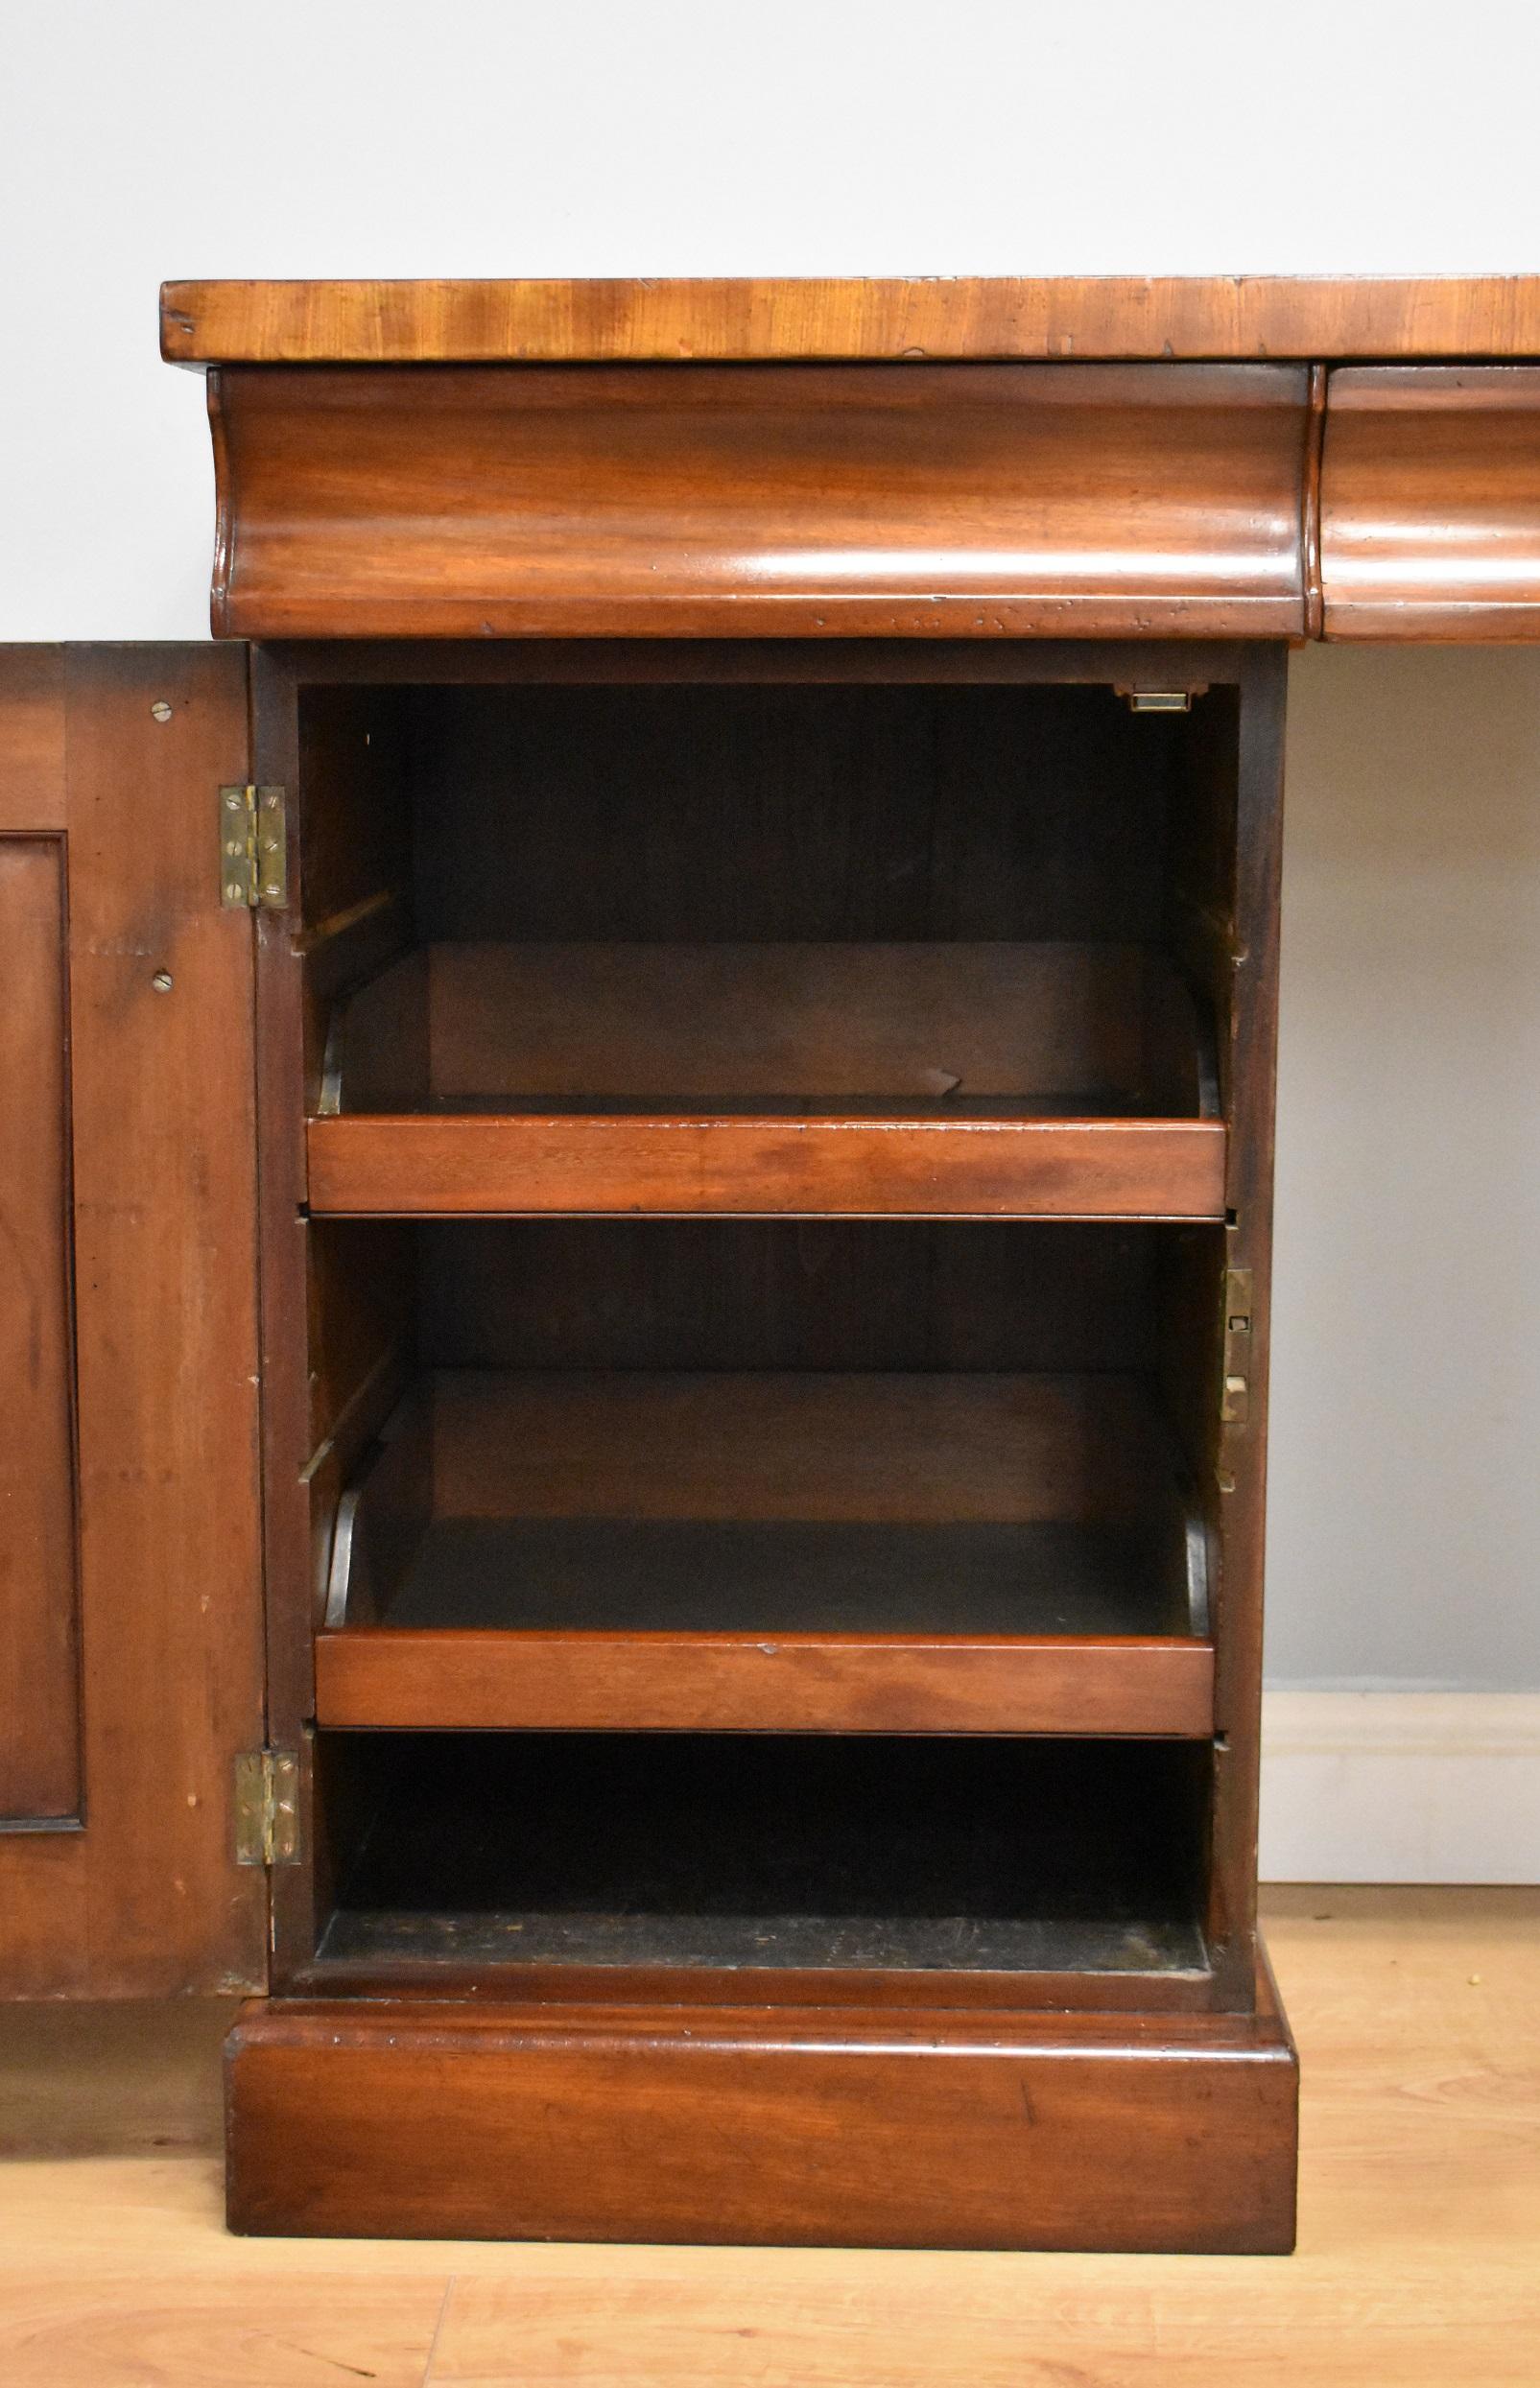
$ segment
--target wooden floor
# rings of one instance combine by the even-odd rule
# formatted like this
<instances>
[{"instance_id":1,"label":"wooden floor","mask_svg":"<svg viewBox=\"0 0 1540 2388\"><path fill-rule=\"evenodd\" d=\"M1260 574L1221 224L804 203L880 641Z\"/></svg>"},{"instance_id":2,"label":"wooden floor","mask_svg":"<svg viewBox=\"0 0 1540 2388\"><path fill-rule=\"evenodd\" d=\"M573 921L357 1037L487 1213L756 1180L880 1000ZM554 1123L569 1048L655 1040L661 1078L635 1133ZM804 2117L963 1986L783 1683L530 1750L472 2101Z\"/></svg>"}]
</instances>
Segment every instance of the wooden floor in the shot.
<instances>
[{"instance_id":1,"label":"wooden floor","mask_svg":"<svg viewBox=\"0 0 1540 2388\"><path fill-rule=\"evenodd\" d=\"M533 2388L553 2381L673 2388L725 2382L792 2388L1487 2388L1540 2379L1540 1891L1310 1891L1268 1894L1269 1943L1302 2051L1305 2082L1301 2249L1293 2259L1137 2258L238 2241L221 2230L216 2057L223 2009L0 2010L0 2381L8 2388Z\"/></svg>"}]
</instances>

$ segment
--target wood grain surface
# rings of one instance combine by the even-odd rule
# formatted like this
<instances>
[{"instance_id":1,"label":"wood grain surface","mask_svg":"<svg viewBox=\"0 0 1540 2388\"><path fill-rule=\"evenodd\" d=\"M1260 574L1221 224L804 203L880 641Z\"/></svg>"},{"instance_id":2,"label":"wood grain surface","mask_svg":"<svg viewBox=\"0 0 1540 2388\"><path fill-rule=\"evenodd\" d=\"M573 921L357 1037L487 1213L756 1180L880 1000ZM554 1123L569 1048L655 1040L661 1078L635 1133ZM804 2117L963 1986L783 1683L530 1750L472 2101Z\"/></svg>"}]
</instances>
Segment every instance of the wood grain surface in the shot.
<instances>
[{"instance_id":1,"label":"wood grain surface","mask_svg":"<svg viewBox=\"0 0 1540 2388\"><path fill-rule=\"evenodd\" d=\"M5 974L0 1012L0 1397L5 1418L0 1453L0 1817L11 1823L73 1817L79 1809L78 1559L68 1046L68 975L65 842L57 832L30 837L8 832L0 816L0 950Z\"/></svg>"},{"instance_id":2,"label":"wood grain surface","mask_svg":"<svg viewBox=\"0 0 1540 2388\"><path fill-rule=\"evenodd\" d=\"M1540 638L1540 368L1513 366L1342 369L1330 375L1321 489L1321 566L1325 634L1329 639L1516 642Z\"/></svg>"},{"instance_id":3,"label":"wood grain surface","mask_svg":"<svg viewBox=\"0 0 1540 2388\"><path fill-rule=\"evenodd\" d=\"M161 288L161 352L171 362L291 364L952 359L1540 357L1540 274L1462 276L954 277L810 279L170 281Z\"/></svg>"},{"instance_id":4,"label":"wood grain surface","mask_svg":"<svg viewBox=\"0 0 1540 2388\"><path fill-rule=\"evenodd\" d=\"M343 1111L413 1109L410 1099L390 1099L391 1063L403 1045L394 981L426 968L432 1102L584 1107L585 1099L626 1099L629 1108L758 1101L763 1108L939 1101L964 1106L992 1096L1138 1110L1149 976L1175 977L1160 952L1123 942L930 940L926 942L442 942L415 952L350 1002L343 1018L340 1099ZM362 1102L349 1090L353 1051L367 1067L372 1096ZM1196 1111L1196 1025L1188 1018L1185 1071Z\"/></svg>"},{"instance_id":5,"label":"wood grain surface","mask_svg":"<svg viewBox=\"0 0 1540 2388\"><path fill-rule=\"evenodd\" d=\"M61 1071L58 935L7 938L7 1005L36 1020L34 1100L68 1109L26 1123L12 1165L38 1170L26 1266L52 1294L53 1324L37 1333L38 1385L52 1369L50 1481L52 1565L30 1584L52 1615L34 1615L20 1648L47 1640L55 1658L35 1683L40 1718L63 1691L59 1608L70 1552L58 1501L72 1490L59 1421L61 1148L69 1151L78 1434L83 1828L0 1834L0 1996L119 1996L259 1983L266 1977L263 1879L233 1864L232 1758L262 1739L261 1585L257 1513L253 1194L251 939L249 917L222 910L210 859L210 791L247 776L246 656L209 647L0 650L0 828L34 839L54 863L67 839L69 1072ZM5 1389L8 1431L26 1411Z\"/></svg>"},{"instance_id":6,"label":"wood grain surface","mask_svg":"<svg viewBox=\"0 0 1540 2388\"><path fill-rule=\"evenodd\" d=\"M448 1217L456 1215L624 1214L1215 1218L1223 1217L1226 1132L1221 1121L894 1117L534 1113L524 1115L364 1115L314 1118L306 1129L308 1200L314 1216Z\"/></svg>"},{"instance_id":7,"label":"wood grain surface","mask_svg":"<svg viewBox=\"0 0 1540 2388\"><path fill-rule=\"evenodd\" d=\"M778 2008L512 2008L432 2002L254 2002L241 2012L227 2047L231 2228L287 2234L504 2236L699 2242L1288 2252L1293 2241L1297 2068L1286 2028L1264 1990L1256 2016L1037 2016Z\"/></svg>"},{"instance_id":8,"label":"wood grain surface","mask_svg":"<svg viewBox=\"0 0 1540 2388\"><path fill-rule=\"evenodd\" d=\"M322 1634L317 1643L317 1718L321 1727L509 1730L983 1732L1207 1737L1213 1730L1213 1649L1207 1641L1160 1636L971 1638L940 1632L909 1637L768 1632L758 1635L443 1630L386 1626Z\"/></svg>"},{"instance_id":9,"label":"wood grain surface","mask_svg":"<svg viewBox=\"0 0 1540 2388\"><path fill-rule=\"evenodd\" d=\"M589 1371L572 1367L554 1371L446 1372L435 1382L435 1496L441 1512L460 1517L596 1516L617 1518L855 1520L938 1524L964 1519L1026 1524L1048 1518L1144 1515L1171 1462L1159 1418L1137 1374L1038 1375L974 1372Z\"/></svg>"},{"instance_id":10,"label":"wood grain surface","mask_svg":"<svg viewBox=\"0 0 1540 2388\"><path fill-rule=\"evenodd\" d=\"M1302 367L1233 364L798 366L768 372L742 366L530 367L223 367L210 380L219 516L212 611L217 633L253 638L808 636L1302 636L1306 625L1301 533L1309 378Z\"/></svg>"}]
</instances>

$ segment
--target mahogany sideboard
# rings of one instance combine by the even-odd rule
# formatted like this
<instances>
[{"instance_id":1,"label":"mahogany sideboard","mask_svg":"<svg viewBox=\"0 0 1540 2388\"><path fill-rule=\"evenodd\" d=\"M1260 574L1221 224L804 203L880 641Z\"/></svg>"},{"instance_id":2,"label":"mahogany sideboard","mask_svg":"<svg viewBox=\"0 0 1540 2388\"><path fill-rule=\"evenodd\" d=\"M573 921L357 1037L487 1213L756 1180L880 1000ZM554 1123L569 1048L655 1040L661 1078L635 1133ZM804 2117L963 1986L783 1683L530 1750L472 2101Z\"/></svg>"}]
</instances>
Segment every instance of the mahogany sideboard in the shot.
<instances>
[{"instance_id":1,"label":"mahogany sideboard","mask_svg":"<svg viewBox=\"0 0 1540 2388\"><path fill-rule=\"evenodd\" d=\"M9 1432L0 1458L0 1990L16 1998L250 1991L228 2045L230 2221L245 2231L1279 2251L1292 2243L1297 2067L1254 1926L1282 733L1287 647L1303 639L1512 640L1540 636L1540 277L1451 281L175 284L162 293L163 353L207 372L219 493L211 646L0 650L0 1375Z\"/></svg>"}]
</instances>

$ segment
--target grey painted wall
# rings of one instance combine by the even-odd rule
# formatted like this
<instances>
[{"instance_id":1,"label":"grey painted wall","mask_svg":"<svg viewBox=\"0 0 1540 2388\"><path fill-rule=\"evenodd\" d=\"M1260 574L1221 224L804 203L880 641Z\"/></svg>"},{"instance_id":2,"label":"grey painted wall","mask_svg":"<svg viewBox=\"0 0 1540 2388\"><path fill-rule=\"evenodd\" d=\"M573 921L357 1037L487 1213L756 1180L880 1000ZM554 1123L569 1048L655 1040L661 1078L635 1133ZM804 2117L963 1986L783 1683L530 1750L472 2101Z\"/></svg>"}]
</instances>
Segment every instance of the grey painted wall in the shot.
<instances>
[{"instance_id":1,"label":"grey painted wall","mask_svg":"<svg viewBox=\"0 0 1540 2388\"><path fill-rule=\"evenodd\" d=\"M1268 1663L1274 1683L1515 1690L1540 1688L1540 650L1304 650L1291 666L1284 921Z\"/></svg>"}]
</instances>

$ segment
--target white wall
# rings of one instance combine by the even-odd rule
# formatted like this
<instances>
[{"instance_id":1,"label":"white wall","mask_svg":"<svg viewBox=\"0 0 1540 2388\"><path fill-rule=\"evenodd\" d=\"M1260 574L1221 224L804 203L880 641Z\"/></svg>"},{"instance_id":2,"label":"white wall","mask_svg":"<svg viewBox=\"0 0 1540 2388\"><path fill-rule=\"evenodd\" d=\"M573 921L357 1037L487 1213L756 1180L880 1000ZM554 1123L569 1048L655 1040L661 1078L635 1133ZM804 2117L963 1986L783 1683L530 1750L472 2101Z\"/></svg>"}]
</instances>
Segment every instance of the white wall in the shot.
<instances>
[{"instance_id":1,"label":"white wall","mask_svg":"<svg viewBox=\"0 0 1540 2388\"><path fill-rule=\"evenodd\" d=\"M1540 267L1533 130L1540 14L1507 6L1319 5L1032 6L564 0L562 6L273 0L245 11L196 0L10 0L0 81L0 639L201 637L213 513L201 382L157 363L154 287L163 275L1527 270ZM1288 1682L1540 1688L1540 653L1307 653L1293 671L1281 1136L1270 1662Z\"/></svg>"}]
</instances>

